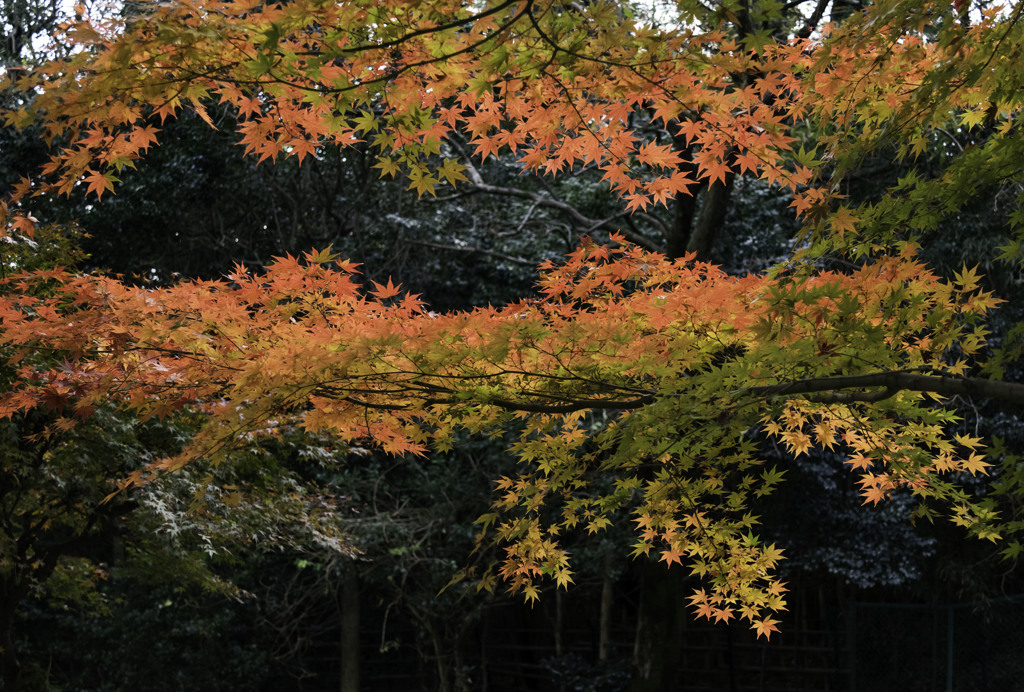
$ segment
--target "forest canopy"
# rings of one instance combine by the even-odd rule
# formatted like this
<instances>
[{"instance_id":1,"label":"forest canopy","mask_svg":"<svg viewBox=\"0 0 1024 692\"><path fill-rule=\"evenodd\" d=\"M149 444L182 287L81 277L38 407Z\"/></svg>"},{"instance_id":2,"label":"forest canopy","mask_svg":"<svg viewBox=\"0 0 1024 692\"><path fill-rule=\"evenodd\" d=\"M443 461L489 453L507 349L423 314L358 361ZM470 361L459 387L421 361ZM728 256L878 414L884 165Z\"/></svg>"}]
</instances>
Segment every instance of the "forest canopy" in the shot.
<instances>
[{"instance_id":1,"label":"forest canopy","mask_svg":"<svg viewBox=\"0 0 1024 692\"><path fill-rule=\"evenodd\" d=\"M215 127L210 111L223 103L236 114L239 143L257 160L316 160L340 146L370 152L381 175L403 177L417 194L431 196L464 186L496 193L477 170L490 157L511 157L521 172L558 179L593 170L625 206L616 221L598 220L566 259L541 265L538 295L505 305L439 314L392 283L362 282L355 266L322 247L259 269L236 266L225 278L156 286L53 266L9 275L0 302L3 349L12 377L0 396L0 416L56 411L53 435L111 404L145 419L195 411L204 423L184 449L124 478L121 492L199 459L219 461L246 438L277 435L286 421L353 445L371 443L395 455L449 449L458 430L490 434L514 425L519 474L498 479L494 509L480 517L481 539L499 541L504 561L472 576L489 588L498 580L534 599L541 577L568 585L573 573L560 537L572 531L596 533L626 516L636 531L633 553L683 565L701 580L690 600L699 614L718 621L741 618L766 637L775 630L785 588L775 574L783 548L759 540L751 504L782 482L783 471L764 463L760 445L771 439L796 456L816 446L845 454L867 503L910 492L921 517L947 516L976 537L1005 540L1015 556L1017 517L1000 512L996 499L967 490L960 481L991 470L982 439L955 431L951 397L990 397L1019 404L1024 388L1003 375L1019 351L1011 337L993 351L986 320L1000 302L972 267L944 278L924 265L921 249L941 236L943 225L986 196L998 197L1006 239L994 260L1015 268L1021 250L1021 4L903 2L703 3L391 1L259 3L174 0L79 11L55 40L73 46L66 56L33 69L7 69L5 123L41 131L51 150L48 163L16 184L0 210L9 243L32 237L39 219L31 211L72 192L116 195L120 177L159 145L162 127L188 111ZM735 277L706 262L716 224L705 221L739 178L755 179L787 195L803 229L791 255L767 272ZM869 194L849 195L852 176L874 156L898 161L903 173ZM679 221L656 243L628 223L660 206L674 206Z\"/></svg>"}]
</instances>

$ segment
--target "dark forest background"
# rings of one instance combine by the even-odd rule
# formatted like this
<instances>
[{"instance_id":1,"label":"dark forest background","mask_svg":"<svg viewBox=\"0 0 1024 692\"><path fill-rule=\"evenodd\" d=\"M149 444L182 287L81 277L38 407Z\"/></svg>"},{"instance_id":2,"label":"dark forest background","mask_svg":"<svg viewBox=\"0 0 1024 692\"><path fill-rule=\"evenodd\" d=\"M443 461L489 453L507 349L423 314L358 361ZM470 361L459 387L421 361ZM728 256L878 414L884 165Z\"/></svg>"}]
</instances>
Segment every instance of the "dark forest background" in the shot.
<instances>
[{"instance_id":1,"label":"dark forest background","mask_svg":"<svg viewBox=\"0 0 1024 692\"><path fill-rule=\"evenodd\" d=\"M196 425L187 415L141 423L110 410L59 440L40 441L41 415L0 421L0 611L4 689L19 690L583 690L912 689L892 677L918 665L916 689L944 689L952 674L953 625L958 623L957 650L970 652L971 689L996 689L1011 666L999 647L1020 641L1016 626L1001 624L1019 605L1020 577L990 544L970 543L952 526L910 524L910 498L865 508L840 455L819 452L794 460L764 441L763 454L786 471L787 482L758 508L766 538L785 547L790 608L771 643L756 643L746 628L695 622L685 611L685 597L694 584L663 565L629 557L628 516L601 536L573 546L576 585L566 592L546 591L537 606L463 585L441 590L471 558L478 515L488 509L493 480L511 469L503 439L463 439L449 455L396 458L291 431L238 449L228 465L189 469L105 504L112 480L180 446ZM638 243L676 256L689 249L735 273L763 271L792 251L799 227L784 192L742 177L650 213L628 215L590 168L554 179L526 174L513 159L475 161L468 186L421 199L401 181L380 180L366 149L324 150L300 165L292 158L258 165L236 144L234 112L213 108L215 129L185 112L163 133L160 145L100 202L80 195L33 200L41 233L0 247L4 270L72 263L84 271L113 272L146 286L223 275L237 262L257 269L275 256L329 246L359 264L366 282L393 279L440 311L500 303L531 294L537 263L562 256L589 235L603 242L617 229ZM1007 301L995 319L994 344L1023 311L1015 273L988 260L1004 241L998 189L924 239L925 257L941 274L979 263L990 288ZM0 0L4 36L0 58L9 69L41 59L36 39L59 22L60 4L50 0ZM1024 431L1016 411L960 400L963 432L1001 439L1006 450L1020 449ZM37 169L48 153L34 133L0 129L0 189ZM846 179L851 200L871 198L902 173L881 151ZM955 148L971 144L967 133L949 133L925 155L938 164ZM894 604L887 610L854 605L866 602ZM462 156L458 141L445 153Z\"/></svg>"}]
</instances>

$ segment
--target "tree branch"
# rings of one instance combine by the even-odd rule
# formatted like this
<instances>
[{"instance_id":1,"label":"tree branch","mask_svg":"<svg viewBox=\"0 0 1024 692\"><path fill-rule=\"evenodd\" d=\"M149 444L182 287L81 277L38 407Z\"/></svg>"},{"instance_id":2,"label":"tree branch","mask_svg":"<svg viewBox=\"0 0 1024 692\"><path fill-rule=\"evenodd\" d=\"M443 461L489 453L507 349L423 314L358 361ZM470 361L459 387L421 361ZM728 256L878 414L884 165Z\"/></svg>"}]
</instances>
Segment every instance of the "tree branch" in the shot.
<instances>
[{"instance_id":1,"label":"tree branch","mask_svg":"<svg viewBox=\"0 0 1024 692\"><path fill-rule=\"evenodd\" d=\"M466 172L470 182L471 190L488 194L517 197L532 201L534 206L553 209L563 213L570 218L574 226L585 234L593 232L617 219L629 216L629 212L624 210L604 219L594 219L586 216L573 206L559 200L534 192L517 188L498 186L486 183L466 153L458 147L466 165ZM631 242L652 251L661 250L655 243L641 234L624 229L617 229Z\"/></svg>"},{"instance_id":2,"label":"tree branch","mask_svg":"<svg viewBox=\"0 0 1024 692\"><path fill-rule=\"evenodd\" d=\"M444 250L474 254L482 254L495 257L502 260L517 264L533 267L538 266L536 261L530 260L483 248L473 246L461 247L454 245L449 245L422 240L414 239L406 239L406 241L412 244Z\"/></svg>"},{"instance_id":3,"label":"tree branch","mask_svg":"<svg viewBox=\"0 0 1024 692\"><path fill-rule=\"evenodd\" d=\"M901 371L852 376L822 377L770 385L750 387L740 391L747 394L769 397L810 394L809 399L823 403L878 402L890 397L901 391L929 392L944 396L982 397L1024 404L1024 384L990 380L973 377L959 377L927 375ZM840 390L873 388L883 388L876 391L845 392Z\"/></svg>"},{"instance_id":4,"label":"tree branch","mask_svg":"<svg viewBox=\"0 0 1024 692\"><path fill-rule=\"evenodd\" d=\"M553 414L561 414L587 410L628 410L641 408L654 402L654 395L643 395L633 399L565 399L560 403L544 403L537 401L494 398L479 401L457 398L424 399L417 408L426 408L436 405L470 404L496 406L507 411ZM413 410L410 406L402 404L385 404L372 402L352 396L341 397L341 400L370 409L390 411L402 411Z\"/></svg>"},{"instance_id":5,"label":"tree branch","mask_svg":"<svg viewBox=\"0 0 1024 692\"><path fill-rule=\"evenodd\" d=\"M817 4L812 14L807 20L806 24L796 34L797 38L805 39L809 37L817 27L823 16L825 11L831 0L818 0ZM799 0L795 0L789 3L784 7L784 11L801 4Z\"/></svg>"}]
</instances>

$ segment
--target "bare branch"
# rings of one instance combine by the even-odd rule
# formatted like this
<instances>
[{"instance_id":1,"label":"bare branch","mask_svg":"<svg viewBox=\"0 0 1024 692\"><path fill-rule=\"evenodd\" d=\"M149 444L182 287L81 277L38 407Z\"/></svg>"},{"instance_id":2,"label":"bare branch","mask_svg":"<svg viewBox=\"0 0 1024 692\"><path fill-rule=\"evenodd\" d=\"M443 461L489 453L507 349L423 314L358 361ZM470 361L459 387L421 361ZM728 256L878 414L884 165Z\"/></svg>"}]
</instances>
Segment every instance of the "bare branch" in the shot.
<instances>
[{"instance_id":1,"label":"bare branch","mask_svg":"<svg viewBox=\"0 0 1024 692\"><path fill-rule=\"evenodd\" d=\"M413 239L408 239L407 242L414 244L438 249L476 254L482 254L495 257L499 259L514 263L531 267L536 267L538 262L479 247L461 247L454 245L449 245L428 241Z\"/></svg>"},{"instance_id":2,"label":"bare branch","mask_svg":"<svg viewBox=\"0 0 1024 692\"><path fill-rule=\"evenodd\" d=\"M586 216L573 206L559 200L534 192L516 188L493 185L486 183L468 155L456 142L451 143L459 151L463 159L472 190L489 194L517 197L531 201L534 207L554 209L568 216L575 228L585 235L607 226L617 219L629 217L629 212L625 210L603 219L595 219ZM659 251L658 245L638 232L620 228L615 230L620 231L631 242L648 250Z\"/></svg>"}]
</instances>

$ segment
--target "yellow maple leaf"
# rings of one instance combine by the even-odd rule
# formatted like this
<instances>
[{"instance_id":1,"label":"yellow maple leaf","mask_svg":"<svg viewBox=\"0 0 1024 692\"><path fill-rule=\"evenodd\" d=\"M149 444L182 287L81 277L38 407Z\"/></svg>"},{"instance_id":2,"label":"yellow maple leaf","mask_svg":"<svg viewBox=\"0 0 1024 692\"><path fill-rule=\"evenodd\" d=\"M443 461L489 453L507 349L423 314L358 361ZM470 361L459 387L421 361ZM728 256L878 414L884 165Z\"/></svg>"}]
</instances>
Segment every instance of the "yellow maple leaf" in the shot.
<instances>
[{"instance_id":1,"label":"yellow maple leaf","mask_svg":"<svg viewBox=\"0 0 1024 692\"><path fill-rule=\"evenodd\" d=\"M980 473L984 475L988 475L988 468L992 465L985 461L985 456L977 453L973 453L966 459L961 461L961 465L963 469L971 473L971 475L976 475Z\"/></svg>"},{"instance_id":2,"label":"yellow maple leaf","mask_svg":"<svg viewBox=\"0 0 1024 692\"><path fill-rule=\"evenodd\" d=\"M842 239L846 232L853 232L855 229L855 225L860 219L853 214L847 206L843 205L833 213L829 220L829 227Z\"/></svg>"}]
</instances>

